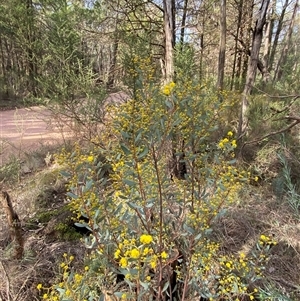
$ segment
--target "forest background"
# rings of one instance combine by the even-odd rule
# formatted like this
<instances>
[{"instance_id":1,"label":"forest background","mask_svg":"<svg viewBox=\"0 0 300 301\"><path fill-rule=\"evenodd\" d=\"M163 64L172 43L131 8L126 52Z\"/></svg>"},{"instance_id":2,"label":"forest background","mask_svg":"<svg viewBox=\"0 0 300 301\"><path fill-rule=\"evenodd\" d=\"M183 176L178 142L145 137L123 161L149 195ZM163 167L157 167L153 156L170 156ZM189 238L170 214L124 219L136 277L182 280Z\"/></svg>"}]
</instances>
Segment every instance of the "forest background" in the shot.
<instances>
[{"instance_id":1,"label":"forest background","mask_svg":"<svg viewBox=\"0 0 300 301\"><path fill-rule=\"evenodd\" d=\"M12 0L0 2L0 94L2 107L42 105L51 111L53 120L69 124L77 140L67 143L53 155L48 153L45 170L61 180L59 197L35 205L35 212L19 214L25 231L19 238L15 225L11 225L10 244L4 244L1 265L6 280L0 287L0 297L5 300L194 300L299 300L299 208L300 204L299 187L299 85L300 67L299 2L294 0L221 0L217 1L173 0L52 1ZM47 236L58 230L68 234L70 224L89 230L90 235L81 238L88 251L73 256L78 239L69 244L64 257L60 251L50 261L56 264L45 274ZM1 168L2 186L10 187L25 180L20 176L21 157ZM33 235L43 246L42 251L31 254L32 223L36 223ZM16 276L18 261L26 266L26 281L18 288L21 278ZM62 223L57 217L64 218L72 213L72 222ZM37 276L31 273L40 262L44 263ZM55 242L66 240L57 236ZM10 175L17 170L18 177Z\"/></svg>"}]
</instances>

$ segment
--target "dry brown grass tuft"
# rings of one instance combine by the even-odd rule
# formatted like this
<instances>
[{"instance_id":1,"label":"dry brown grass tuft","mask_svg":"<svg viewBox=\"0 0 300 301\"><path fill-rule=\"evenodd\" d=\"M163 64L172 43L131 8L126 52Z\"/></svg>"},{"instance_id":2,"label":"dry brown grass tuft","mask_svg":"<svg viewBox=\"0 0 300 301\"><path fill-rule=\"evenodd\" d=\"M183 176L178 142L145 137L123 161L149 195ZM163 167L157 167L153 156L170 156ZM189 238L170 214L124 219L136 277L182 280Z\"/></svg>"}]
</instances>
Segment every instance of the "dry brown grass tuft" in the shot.
<instances>
[{"instance_id":1,"label":"dry brown grass tuft","mask_svg":"<svg viewBox=\"0 0 300 301\"><path fill-rule=\"evenodd\" d=\"M259 237L262 234L272 237L279 243L271 248L271 257L264 273L265 278L260 284L262 287L270 283L276 287L282 294L292 296L299 296L300 290L300 225L288 203L281 199L276 198L271 192L267 192L266 187L252 187L241 200L239 204L230 208L226 215L219 219L215 226L218 240L222 242L222 247L225 253L234 254L241 252L248 254L252 252Z\"/></svg>"},{"instance_id":2,"label":"dry brown grass tuft","mask_svg":"<svg viewBox=\"0 0 300 301\"><path fill-rule=\"evenodd\" d=\"M5 276L0 280L0 299L13 301L38 300L39 293L36 287L38 283L42 283L45 286L49 286L53 284L57 277L59 271L58 267L63 258L63 253L72 254L76 259L76 265L74 269L82 267L85 249L82 245L69 242L58 242L50 244L46 244L44 238L35 235L31 235L27 237L25 248L26 254L22 261L11 260L11 259L0 260L0 266L1 274ZM3 251L0 251L0 257L3 258L2 255Z\"/></svg>"}]
</instances>

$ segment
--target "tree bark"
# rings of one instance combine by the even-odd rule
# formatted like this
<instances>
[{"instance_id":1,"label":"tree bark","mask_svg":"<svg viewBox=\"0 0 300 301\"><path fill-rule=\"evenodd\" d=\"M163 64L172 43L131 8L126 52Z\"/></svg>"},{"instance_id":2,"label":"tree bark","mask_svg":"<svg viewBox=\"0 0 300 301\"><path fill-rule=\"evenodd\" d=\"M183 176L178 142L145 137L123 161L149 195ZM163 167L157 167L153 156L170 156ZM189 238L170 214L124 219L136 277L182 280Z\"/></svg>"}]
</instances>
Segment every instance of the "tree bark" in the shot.
<instances>
[{"instance_id":1,"label":"tree bark","mask_svg":"<svg viewBox=\"0 0 300 301\"><path fill-rule=\"evenodd\" d=\"M116 36L114 40L113 47L112 56L109 68L109 72L107 86L108 88L112 88L114 86L115 76L115 71L117 60L118 50L119 42L117 37Z\"/></svg>"},{"instance_id":2,"label":"tree bark","mask_svg":"<svg viewBox=\"0 0 300 301\"><path fill-rule=\"evenodd\" d=\"M259 53L261 46L263 35L263 29L266 22L266 16L270 0L263 0L262 4L257 17L253 34L251 52L247 74L246 81L242 95L241 104L239 123L238 136L241 138L245 133L247 129L248 125L248 119L247 112L249 105L249 97L251 93L253 85L255 81L258 63L259 57Z\"/></svg>"},{"instance_id":3,"label":"tree bark","mask_svg":"<svg viewBox=\"0 0 300 301\"><path fill-rule=\"evenodd\" d=\"M263 84L265 85L269 82L270 78L269 65L270 49L272 40L272 36L273 24L274 23L273 19L274 11L276 8L276 0L271 0L270 3L270 7L267 19L267 21L265 33L264 47L262 63L262 68L261 72L262 74ZM260 68L259 64L257 68Z\"/></svg>"},{"instance_id":4,"label":"tree bark","mask_svg":"<svg viewBox=\"0 0 300 301\"><path fill-rule=\"evenodd\" d=\"M174 76L174 60L173 55L175 42L174 37L174 30L175 32L174 23L174 1L172 0L164 0L163 3L164 17L164 21L165 43L165 63L164 61L165 67L165 82L168 83L172 81Z\"/></svg>"},{"instance_id":5,"label":"tree bark","mask_svg":"<svg viewBox=\"0 0 300 301\"><path fill-rule=\"evenodd\" d=\"M246 0L248 1L244 1L243 12L242 22L241 37L241 41L242 39L244 46L245 44L245 49L250 49L251 43L251 36L252 24L253 14L254 0ZM241 85L245 84L247 76L248 67L249 61L248 53L246 52L242 52L241 57L241 65L242 63L241 72L241 80L240 78Z\"/></svg>"},{"instance_id":6,"label":"tree bark","mask_svg":"<svg viewBox=\"0 0 300 301\"><path fill-rule=\"evenodd\" d=\"M218 66L218 70L217 89L221 92L224 88L224 81L225 61L226 41L226 0L220 0L220 40L219 53Z\"/></svg>"},{"instance_id":7,"label":"tree bark","mask_svg":"<svg viewBox=\"0 0 300 301\"><path fill-rule=\"evenodd\" d=\"M230 89L233 90L234 86L236 89L236 79L240 77L238 75L237 77L236 69L237 71L239 67L240 69L239 58L241 54L238 49L239 36L241 24L242 16L242 12L243 0L241 0L238 6L238 11L237 24L235 37L235 45L234 52L233 65L231 78L231 82Z\"/></svg>"},{"instance_id":8,"label":"tree bark","mask_svg":"<svg viewBox=\"0 0 300 301\"><path fill-rule=\"evenodd\" d=\"M28 73L28 90L35 96L37 96L36 85L37 64L33 49L34 41L34 35L33 28L34 16L33 5L32 0L28 0L26 1L27 23L27 46L26 44L27 51Z\"/></svg>"}]
</instances>

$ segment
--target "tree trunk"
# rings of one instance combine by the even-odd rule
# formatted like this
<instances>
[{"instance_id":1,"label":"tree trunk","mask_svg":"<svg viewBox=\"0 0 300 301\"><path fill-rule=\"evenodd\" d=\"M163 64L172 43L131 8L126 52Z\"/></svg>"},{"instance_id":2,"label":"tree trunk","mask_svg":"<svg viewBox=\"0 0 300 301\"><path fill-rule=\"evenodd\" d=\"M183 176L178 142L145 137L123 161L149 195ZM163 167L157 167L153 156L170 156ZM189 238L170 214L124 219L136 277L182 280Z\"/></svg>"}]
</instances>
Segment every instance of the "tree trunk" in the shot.
<instances>
[{"instance_id":1,"label":"tree trunk","mask_svg":"<svg viewBox=\"0 0 300 301\"><path fill-rule=\"evenodd\" d=\"M174 25L174 1L172 0L164 0L163 2L164 18L164 22L165 44L165 63L164 61L165 67L165 82L168 83L172 81L174 76L174 63L173 54L175 42L174 37L174 30L175 32Z\"/></svg>"},{"instance_id":2,"label":"tree trunk","mask_svg":"<svg viewBox=\"0 0 300 301\"><path fill-rule=\"evenodd\" d=\"M5 61L5 57L3 45L3 40L4 38L1 34L0 38L0 42L1 60L1 74L3 78L3 81L4 87L1 87L0 93L4 93L7 98L9 96L9 92L8 88L9 84L8 76L7 72L6 67L7 62Z\"/></svg>"},{"instance_id":3,"label":"tree trunk","mask_svg":"<svg viewBox=\"0 0 300 301\"><path fill-rule=\"evenodd\" d=\"M221 92L224 88L224 80L225 60L226 40L226 0L220 0L220 40L219 53L218 66L218 70L217 89Z\"/></svg>"},{"instance_id":4,"label":"tree trunk","mask_svg":"<svg viewBox=\"0 0 300 301\"><path fill-rule=\"evenodd\" d=\"M261 46L263 34L263 29L266 22L266 16L270 0L263 0L262 4L257 17L253 34L251 52L247 74L245 86L242 94L241 105L238 134L239 137L242 137L246 132L248 124L248 119L247 112L249 105L249 97L251 93L253 85L255 81L259 57L259 53Z\"/></svg>"},{"instance_id":5,"label":"tree trunk","mask_svg":"<svg viewBox=\"0 0 300 301\"><path fill-rule=\"evenodd\" d=\"M202 83L204 75L203 74L203 60L204 44L204 37L203 33L201 33L200 38L200 47L199 68L199 79L200 83Z\"/></svg>"},{"instance_id":6,"label":"tree trunk","mask_svg":"<svg viewBox=\"0 0 300 301\"><path fill-rule=\"evenodd\" d=\"M250 49L251 41L251 35L252 25L254 0L248 0L244 2L243 11L242 24L241 35L241 39L243 43L245 46L246 51L243 51L241 55L241 61L242 65L241 70L241 79L240 81L242 85L245 84L247 76L248 67L249 59L248 53L248 49Z\"/></svg>"},{"instance_id":7,"label":"tree trunk","mask_svg":"<svg viewBox=\"0 0 300 301\"><path fill-rule=\"evenodd\" d=\"M232 72L230 89L233 90L234 86L236 89L237 82L236 84L236 79L238 78L236 70L240 69L239 62L240 61L239 59L240 53L238 49L238 43L240 30L242 17L242 12L243 0L241 0L239 6L238 11L238 15L236 31L235 40L235 45L234 52L233 65Z\"/></svg>"},{"instance_id":8,"label":"tree trunk","mask_svg":"<svg viewBox=\"0 0 300 301\"><path fill-rule=\"evenodd\" d=\"M37 65L36 60L33 49L34 41L33 23L34 21L34 13L32 0L27 0L26 4L27 20L27 46L26 44L27 50L28 74L28 90L35 96L37 96L36 85L36 81Z\"/></svg>"},{"instance_id":9,"label":"tree trunk","mask_svg":"<svg viewBox=\"0 0 300 301\"><path fill-rule=\"evenodd\" d=\"M185 0L184 3L182 19L181 25L180 40L181 48L183 47L185 31L186 22L187 12L188 0Z\"/></svg>"},{"instance_id":10,"label":"tree trunk","mask_svg":"<svg viewBox=\"0 0 300 301\"><path fill-rule=\"evenodd\" d=\"M119 42L117 36L114 40L113 47L112 56L109 68L109 72L107 86L108 88L112 88L114 86L115 76L115 70L117 61L118 49Z\"/></svg>"},{"instance_id":11,"label":"tree trunk","mask_svg":"<svg viewBox=\"0 0 300 301\"><path fill-rule=\"evenodd\" d=\"M264 85L267 84L270 78L269 68L268 68L270 52L270 47L272 39L272 32L273 24L272 15L273 17L276 2L277 1L271 0L271 3L269 13L265 34L264 48L263 57L263 68L262 72L263 80Z\"/></svg>"},{"instance_id":12,"label":"tree trunk","mask_svg":"<svg viewBox=\"0 0 300 301\"><path fill-rule=\"evenodd\" d=\"M284 46L280 55L280 57L278 61L274 76L273 83L280 80L283 74L284 68L286 63L287 57L291 42L291 39L294 27L295 21L297 15L298 7L298 1L296 1L295 4L292 17L290 22L288 31L286 37L285 36Z\"/></svg>"},{"instance_id":13,"label":"tree trunk","mask_svg":"<svg viewBox=\"0 0 300 301\"><path fill-rule=\"evenodd\" d=\"M279 20L278 19L277 29L275 35L273 44L270 55L269 64L269 72L271 71L274 63L274 60L278 44L279 38L280 38L280 34L282 30L285 13L287 8L289 4L289 0L286 0L282 8L281 14ZM298 0L296 0L297 3Z\"/></svg>"}]
</instances>

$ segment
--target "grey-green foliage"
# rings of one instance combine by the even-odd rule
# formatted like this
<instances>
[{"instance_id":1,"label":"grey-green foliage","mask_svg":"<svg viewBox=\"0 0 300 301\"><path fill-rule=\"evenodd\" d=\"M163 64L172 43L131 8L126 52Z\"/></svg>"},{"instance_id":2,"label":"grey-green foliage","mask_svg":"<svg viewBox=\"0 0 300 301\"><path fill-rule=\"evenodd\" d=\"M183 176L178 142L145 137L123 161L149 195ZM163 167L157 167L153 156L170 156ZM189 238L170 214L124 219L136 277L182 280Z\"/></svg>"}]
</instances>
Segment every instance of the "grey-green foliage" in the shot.
<instances>
[{"instance_id":1,"label":"grey-green foliage","mask_svg":"<svg viewBox=\"0 0 300 301\"><path fill-rule=\"evenodd\" d=\"M284 182L284 186L288 203L293 210L295 214L299 219L300 216L300 196L296 189L296 185L292 182L291 173L291 169L287 160L287 159L283 153L278 153L278 157L282 165L282 175Z\"/></svg>"},{"instance_id":2,"label":"grey-green foliage","mask_svg":"<svg viewBox=\"0 0 300 301\"><path fill-rule=\"evenodd\" d=\"M45 47L44 54L40 62L40 69L45 71L39 76L40 92L43 96L47 97L59 103L73 101L80 96L84 96L88 94L93 81L92 70L90 65L85 56L84 49L84 43L82 34L80 28L80 22L81 18L80 11L76 10L74 6L68 5L59 2L54 7L48 8L44 6L44 20L46 33L43 38L43 43Z\"/></svg>"},{"instance_id":3,"label":"grey-green foliage","mask_svg":"<svg viewBox=\"0 0 300 301\"><path fill-rule=\"evenodd\" d=\"M20 178L21 171L21 167L20 160L14 156L11 156L11 157L8 163L1 166L0 169L0 182L2 181L9 182L10 184L18 182Z\"/></svg>"},{"instance_id":4,"label":"grey-green foliage","mask_svg":"<svg viewBox=\"0 0 300 301\"><path fill-rule=\"evenodd\" d=\"M296 300L284 292L282 290L275 287L274 284L270 284L268 285L267 285L263 288L260 289L259 298L259 300L264 301L291 301Z\"/></svg>"}]
</instances>

